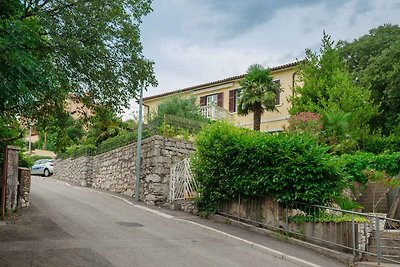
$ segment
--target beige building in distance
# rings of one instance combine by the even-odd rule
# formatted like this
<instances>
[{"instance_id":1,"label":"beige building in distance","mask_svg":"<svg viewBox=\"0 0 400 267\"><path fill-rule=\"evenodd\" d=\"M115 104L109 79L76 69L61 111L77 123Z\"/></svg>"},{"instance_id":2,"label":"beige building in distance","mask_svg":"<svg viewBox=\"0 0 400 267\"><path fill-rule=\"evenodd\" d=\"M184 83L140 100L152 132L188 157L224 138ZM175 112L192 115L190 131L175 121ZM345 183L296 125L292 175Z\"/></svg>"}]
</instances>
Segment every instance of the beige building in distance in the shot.
<instances>
[{"instance_id":1,"label":"beige building in distance","mask_svg":"<svg viewBox=\"0 0 400 267\"><path fill-rule=\"evenodd\" d=\"M240 92L240 87L239 83L245 76L244 74L207 83L181 89L165 93L144 98L144 112L145 122L149 115L155 113L159 104L169 98L176 96L184 98L195 96L200 108L201 112L204 116L214 120L219 120L223 119L231 121L237 126L249 128L253 128L253 113L246 116L238 116L237 111L238 96ZM290 105L288 98L292 95L296 77L295 72L295 67L299 63L295 62L271 68L271 73L275 81L280 83L282 91L277 97L276 102L277 111L273 112L264 112L261 119L261 131L268 131L270 132L281 131L288 126L289 111Z\"/></svg>"}]
</instances>

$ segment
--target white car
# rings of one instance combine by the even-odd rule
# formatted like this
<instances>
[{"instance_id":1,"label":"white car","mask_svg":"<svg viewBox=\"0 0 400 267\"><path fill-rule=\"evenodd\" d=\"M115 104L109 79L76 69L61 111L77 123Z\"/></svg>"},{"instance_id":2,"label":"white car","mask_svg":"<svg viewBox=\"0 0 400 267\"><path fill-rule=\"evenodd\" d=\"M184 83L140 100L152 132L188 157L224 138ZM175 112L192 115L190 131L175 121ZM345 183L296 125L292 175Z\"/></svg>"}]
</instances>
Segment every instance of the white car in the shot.
<instances>
[{"instance_id":1,"label":"white car","mask_svg":"<svg viewBox=\"0 0 400 267\"><path fill-rule=\"evenodd\" d=\"M35 161L31 169L31 174L34 175L38 175L51 176L49 175L53 174L53 160L49 159L43 159Z\"/></svg>"}]
</instances>

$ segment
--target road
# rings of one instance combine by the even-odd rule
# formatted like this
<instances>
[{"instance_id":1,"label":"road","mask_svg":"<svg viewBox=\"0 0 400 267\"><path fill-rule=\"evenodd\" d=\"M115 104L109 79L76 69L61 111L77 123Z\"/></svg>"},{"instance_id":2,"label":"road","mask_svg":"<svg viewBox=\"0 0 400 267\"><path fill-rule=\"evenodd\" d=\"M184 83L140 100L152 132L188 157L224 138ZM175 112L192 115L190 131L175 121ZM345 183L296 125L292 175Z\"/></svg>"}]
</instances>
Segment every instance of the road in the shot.
<instances>
[{"instance_id":1,"label":"road","mask_svg":"<svg viewBox=\"0 0 400 267\"><path fill-rule=\"evenodd\" d=\"M31 199L33 206L28 208L21 218L14 224L0 226L0 251L0 266L193 266L272 266L276 267L285 266L297 266L294 261L289 261L277 258L268 253L261 247L252 247L247 243L187 220L156 211L118 199L94 190L71 185L67 183L48 178L32 176Z\"/></svg>"}]
</instances>

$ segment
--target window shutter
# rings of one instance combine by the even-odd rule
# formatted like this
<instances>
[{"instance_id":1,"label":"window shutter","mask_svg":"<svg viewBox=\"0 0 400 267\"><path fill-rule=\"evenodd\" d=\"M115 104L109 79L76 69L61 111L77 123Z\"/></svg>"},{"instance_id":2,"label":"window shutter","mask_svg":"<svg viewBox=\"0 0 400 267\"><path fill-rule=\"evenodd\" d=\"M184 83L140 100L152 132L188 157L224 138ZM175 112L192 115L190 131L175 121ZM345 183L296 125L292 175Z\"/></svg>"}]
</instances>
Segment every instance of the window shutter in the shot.
<instances>
[{"instance_id":1,"label":"window shutter","mask_svg":"<svg viewBox=\"0 0 400 267\"><path fill-rule=\"evenodd\" d=\"M229 93L229 112L235 112L236 110L235 111L236 105L236 89L234 90L230 90Z\"/></svg>"},{"instance_id":2,"label":"window shutter","mask_svg":"<svg viewBox=\"0 0 400 267\"><path fill-rule=\"evenodd\" d=\"M219 93L217 95L217 104L219 107L223 107L223 92Z\"/></svg>"},{"instance_id":3,"label":"window shutter","mask_svg":"<svg viewBox=\"0 0 400 267\"><path fill-rule=\"evenodd\" d=\"M205 106L206 104L206 98L207 97L203 96L201 97L200 98L200 106Z\"/></svg>"}]
</instances>

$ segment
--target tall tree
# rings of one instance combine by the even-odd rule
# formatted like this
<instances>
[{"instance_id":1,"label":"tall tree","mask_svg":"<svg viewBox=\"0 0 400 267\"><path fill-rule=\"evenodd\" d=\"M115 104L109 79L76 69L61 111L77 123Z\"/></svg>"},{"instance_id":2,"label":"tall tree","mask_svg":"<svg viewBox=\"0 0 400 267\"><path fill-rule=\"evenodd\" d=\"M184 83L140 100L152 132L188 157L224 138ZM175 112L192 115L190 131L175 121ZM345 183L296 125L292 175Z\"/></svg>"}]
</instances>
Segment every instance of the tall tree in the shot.
<instances>
[{"instance_id":1,"label":"tall tree","mask_svg":"<svg viewBox=\"0 0 400 267\"><path fill-rule=\"evenodd\" d=\"M253 129L260 132L261 117L264 111L276 111L276 95L281 89L279 83L274 82L270 70L265 68L258 64L254 64L249 67L244 79L240 83L242 88L238 102L238 115L247 115L251 112L253 112Z\"/></svg>"},{"instance_id":2,"label":"tall tree","mask_svg":"<svg viewBox=\"0 0 400 267\"><path fill-rule=\"evenodd\" d=\"M303 85L295 87L295 95L291 98L292 106L289 113L294 114L306 111L322 114L327 112L334 113L347 113L351 115L346 115L349 125L348 133L353 135L352 138L359 140L363 138L369 131L369 123L372 118L377 115L377 106L373 104L370 91L366 88L355 84L353 78L347 69L344 62L330 37L324 32L320 49L319 54L315 53L308 49L306 51L306 59L298 68L299 78Z\"/></svg>"},{"instance_id":3,"label":"tall tree","mask_svg":"<svg viewBox=\"0 0 400 267\"><path fill-rule=\"evenodd\" d=\"M343 58L345 59L349 69L354 75L358 83L362 86L370 88L372 97L375 103L380 105L380 115L373 122L374 128L381 128L386 135L392 132L400 122L400 77L400 26L387 24L370 30L369 33L351 42L344 42L342 46L339 50Z\"/></svg>"},{"instance_id":4,"label":"tall tree","mask_svg":"<svg viewBox=\"0 0 400 267\"><path fill-rule=\"evenodd\" d=\"M151 11L151 0L39 0L35 1L3 0L0 4L0 87L2 93L0 97L0 112L16 115L27 113L47 100L57 97L64 99L70 92L88 104L106 104L115 110L128 106L130 99L136 96L139 86L146 84L156 84L153 72L153 63L144 58L140 41L140 19Z\"/></svg>"},{"instance_id":5,"label":"tall tree","mask_svg":"<svg viewBox=\"0 0 400 267\"><path fill-rule=\"evenodd\" d=\"M135 96L140 85L145 83L156 84L152 69L153 63L144 58L142 54L142 46L140 42L140 28L141 18L151 11L151 0L57 0L51 1L40 0L36 1L24 1L24 8L23 19L28 19L36 16L41 22L42 28L40 33L47 41L47 47L58 72L63 74L61 81L63 86L68 87L69 91L82 98L89 103L105 103L115 109L129 106L129 99Z\"/></svg>"},{"instance_id":6,"label":"tall tree","mask_svg":"<svg viewBox=\"0 0 400 267\"><path fill-rule=\"evenodd\" d=\"M65 121L64 115L57 111L69 94L73 94L89 106L105 105L115 112L129 105L129 100L136 97L139 87L147 84L157 85L153 72L153 63L142 56L142 46L140 42L140 19L151 11L151 0L23 0L1 0L0 8L0 121L14 121L20 117L34 119L45 127L50 116L60 115L59 121ZM21 137L21 129L17 127L12 136L0 137L0 142Z\"/></svg>"},{"instance_id":7,"label":"tall tree","mask_svg":"<svg viewBox=\"0 0 400 267\"><path fill-rule=\"evenodd\" d=\"M45 103L50 99L54 99L61 95L60 87L55 86L54 73L52 65L47 55L46 40L40 36L39 32L41 28L38 18L20 19L24 12L23 6L19 0L3 0L0 5L0 112L0 116L14 118L18 115L27 116L40 106L39 103Z\"/></svg>"}]
</instances>

